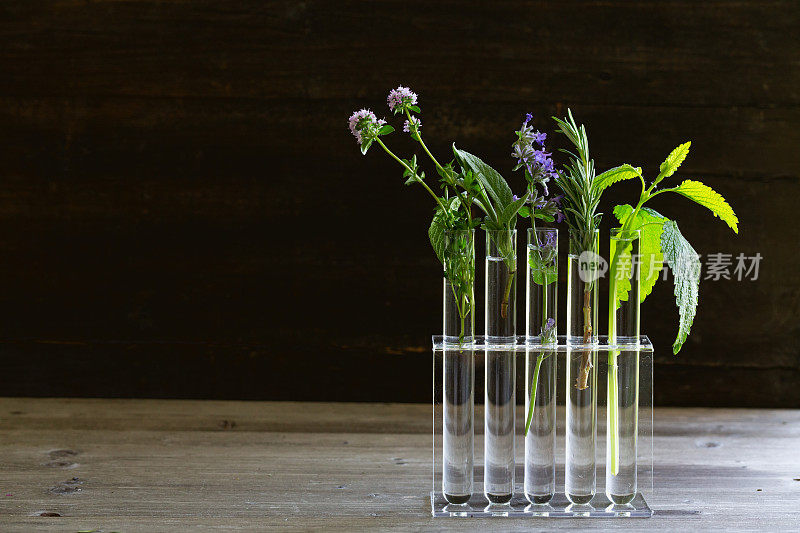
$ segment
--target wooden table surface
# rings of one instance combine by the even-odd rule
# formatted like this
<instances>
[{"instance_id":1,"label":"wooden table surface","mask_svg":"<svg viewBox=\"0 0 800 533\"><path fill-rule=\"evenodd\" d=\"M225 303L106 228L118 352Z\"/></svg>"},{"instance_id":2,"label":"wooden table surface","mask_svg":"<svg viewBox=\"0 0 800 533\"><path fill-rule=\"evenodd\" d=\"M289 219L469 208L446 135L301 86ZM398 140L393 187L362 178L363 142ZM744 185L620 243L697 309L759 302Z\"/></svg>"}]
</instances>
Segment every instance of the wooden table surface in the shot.
<instances>
[{"instance_id":1,"label":"wooden table surface","mask_svg":"<svg viewBox=\"0 0 800 533\"><path fill-rule=\"evenodd\" d=\"M800 530L800 410L687 409L655 409L655 494L650 503L657 513L652 519L435 519L430 516L430 406L412 404L345 404L145 400L31 399L0 398L0 531L164 531L249 529L342 530L518 530L591 528L676 530L727 529Z\"/></svg>"}]
</instances>

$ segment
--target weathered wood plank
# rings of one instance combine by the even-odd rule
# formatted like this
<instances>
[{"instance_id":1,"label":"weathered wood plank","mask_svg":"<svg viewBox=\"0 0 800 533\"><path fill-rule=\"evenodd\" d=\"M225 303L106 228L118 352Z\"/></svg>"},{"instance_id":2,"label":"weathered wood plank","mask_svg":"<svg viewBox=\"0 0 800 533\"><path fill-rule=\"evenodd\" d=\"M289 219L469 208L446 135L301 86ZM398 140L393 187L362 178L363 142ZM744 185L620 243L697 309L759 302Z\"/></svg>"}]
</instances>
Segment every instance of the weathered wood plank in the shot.
<instances>
[{"instance_id":1,"label":"weathered wood plank","mask_svg":"<svg viewBox=\"0 0 800 533\"><path fill-rule=\"evenodd\" d=\"M800 494L796 449L800 441L800 412L785 410L658 409L656 413L656 490L652 503L657 515L645 522L618 521L442 520L429 518L430 465L429 407L420 405L350 404L22 399L0 399L0 437L8 446L0 461L0 487L3 493L0 526L6 531L101 529L105 531L147 531L175 528L186 530L223 527L253 529L338 529L347 531L500 528L507 530L644 527L657 530L753 528L753 505L758 507L758 529L795 529L800 523L800 513L793 504ZM60 517L32 516L41 513L59 513ZM217 422L229 421L224 429Z\"/></svg>"}]
</instances>

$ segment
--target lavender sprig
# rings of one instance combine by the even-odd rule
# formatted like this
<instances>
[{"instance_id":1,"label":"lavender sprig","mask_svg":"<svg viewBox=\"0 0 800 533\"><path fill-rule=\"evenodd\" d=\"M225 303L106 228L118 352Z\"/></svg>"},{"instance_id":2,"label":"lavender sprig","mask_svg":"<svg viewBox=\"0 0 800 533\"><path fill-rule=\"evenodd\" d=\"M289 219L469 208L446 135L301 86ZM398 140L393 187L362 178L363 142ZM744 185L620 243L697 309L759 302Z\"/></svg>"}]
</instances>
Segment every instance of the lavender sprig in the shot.
<instances>
[{"instance_id":1,"label":"lavender sprig","mask_svg":"<svg viewBox=\"0 0 800 533\"><path fill-rule=\"evenodd\" d=\"M549 192L547 184L550 180L558 177L552 157L552 153L548 152L545 146L546 134L535 129L531 122L534 118L529 112L517 133L517 139L512 145L512 156L518 161L514 170L524 169L525 178L528 185L527 189L530 207L520 211L520 216L530 216L534 228L536 218L551 222L559 222L564 218L560 210L560 198L548 198Z\"/></svg>"}]
</instances>

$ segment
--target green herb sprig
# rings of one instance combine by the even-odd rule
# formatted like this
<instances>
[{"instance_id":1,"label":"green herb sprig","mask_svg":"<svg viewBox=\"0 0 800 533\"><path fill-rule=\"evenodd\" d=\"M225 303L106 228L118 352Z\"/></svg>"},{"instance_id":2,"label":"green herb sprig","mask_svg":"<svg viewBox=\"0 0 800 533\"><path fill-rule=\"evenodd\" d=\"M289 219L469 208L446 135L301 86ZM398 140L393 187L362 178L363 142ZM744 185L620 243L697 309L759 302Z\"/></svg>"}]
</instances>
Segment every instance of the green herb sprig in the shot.
<instances>
[{"instance_id":1,"label":"green herb sprig","mask_svg":"<svg viewBox=\"0 0 800 533\"><path fill-rule=\"evenodd\" d=\"M596 232L602 219L602 214L596 212L603 189L597 185L594 163L589 154L589 145L585 127L577 125L569 108L568 115L564 120L553 117L558 126L558 130L573 144L575 152L565 149L561 150L570 156L564 172L554 179L564 194L562 209L570 234L570 254L579 255L584 252L597 252ZM584 284L583 313L583 344L588 344L596 327L592 322L592 296L595 280L590 280ZM581 353L582 360L580 370L576 379L576 386L580 391L589 387L589 376L592 365L590 350Z\"/></svg>"},{"instance_id":2,"label":"green herb sprig","mask_svg":"<svg viewBox=\"0 0 800 533\"><path fill-rule=\"evenodd\" d=\"M674 187L658 189L660 183L674 174L688 155L691 142L686 142L675 148L660 166L658 175L648 186L640 168L625 164L609 170L597 177L597 186L601 190L624 180L639 179L641 184L640 196L635 208L628 204L617 205L613 212L621 226L620 234L628 235L633 231L640 230L640 250L639 265L647 268L646 276L640 278L640 303L651 293L665 260L673 267L674 293L679 313L678 333L673 344L673 353L677 354L688 337L695 316L698 302L700 263L697 253L681 233L676 222L645 206L653 198L664 193L680 194L707 208L738 234L738 217L724 198L711 188L699 181L686 180ZM609 342L616 342L616 323L612 318L623 301L627 301L631 290L629 262L632 244L628 243L615 247L610 266L609 311ZM617 409L618 380L617 351L610 351L608 365L608 429L611 462L608 468L615 476L619 470L618 414Z\"/></svg>"}]
</instances>

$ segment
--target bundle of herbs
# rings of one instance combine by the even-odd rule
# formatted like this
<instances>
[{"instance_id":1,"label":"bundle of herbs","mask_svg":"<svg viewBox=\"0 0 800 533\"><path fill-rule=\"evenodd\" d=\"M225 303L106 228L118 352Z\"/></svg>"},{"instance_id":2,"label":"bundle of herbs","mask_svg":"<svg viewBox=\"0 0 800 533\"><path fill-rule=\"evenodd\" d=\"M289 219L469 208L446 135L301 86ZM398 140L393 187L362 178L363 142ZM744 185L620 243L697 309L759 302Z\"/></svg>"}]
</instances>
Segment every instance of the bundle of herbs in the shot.
<instances>
[{"instance_id":1,"label":"bundle of herbs","mask_svg":"<svg viewBox=\"0 0 800 533\"><path fill-rule=\"evenodd\" d=\"M510 235L516 224L518 214L528 201L527 197L520 198L513 194L506 180L495 170L475 155L452 146L454 159L442 165L423 141L421 114L417 94L402 85L388 93L387 102L392 113L405 117L403 131L416 141L433 164L439 177L439 193L434 191L414 155L409 158L398 157L382 139L396 130L366 108L356 112L349 118L349 127L364 155L375 142L393 159L402 166L406 185L421 185L436 202L429 233L429 239L437 257L444 267L445 275L453 288L462 322L460 340L465 336L465 322L474 310L474 257L470 258L464 252L464 242L457 239L449 239L448 234L462 230L470 230L478 226L488 231L500 231L497 245L509 274L516 272L517 264ZM509 280L501 307L504 317L508 312L512 275ZM483 218L473 216L473 205L483 212Z\"/></svg>"}]
</instances>

